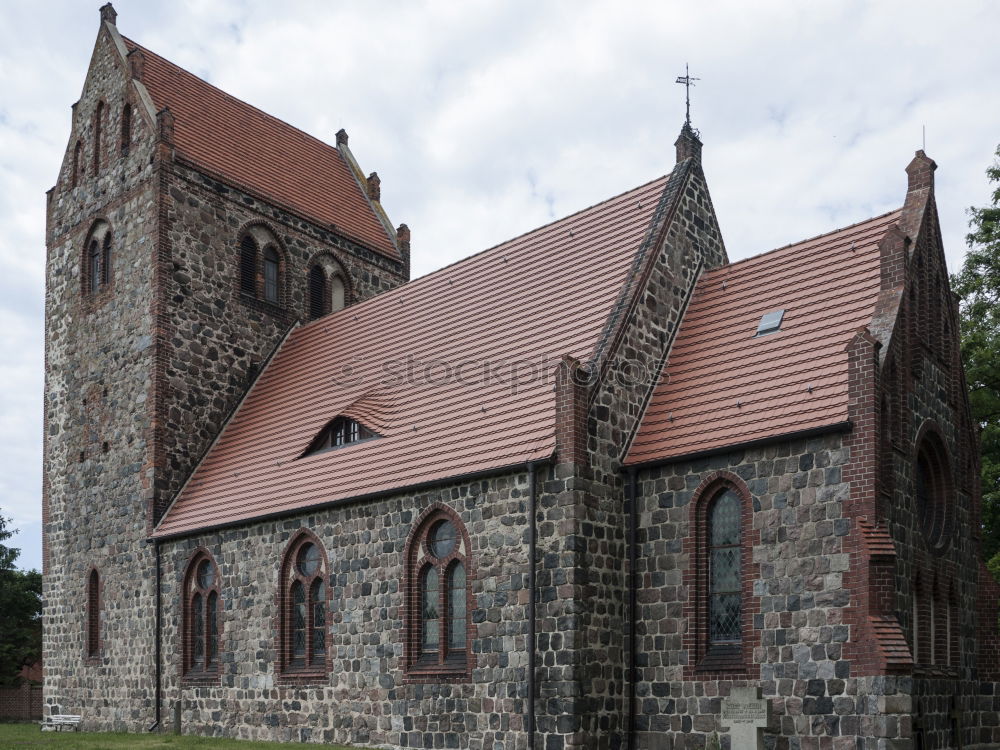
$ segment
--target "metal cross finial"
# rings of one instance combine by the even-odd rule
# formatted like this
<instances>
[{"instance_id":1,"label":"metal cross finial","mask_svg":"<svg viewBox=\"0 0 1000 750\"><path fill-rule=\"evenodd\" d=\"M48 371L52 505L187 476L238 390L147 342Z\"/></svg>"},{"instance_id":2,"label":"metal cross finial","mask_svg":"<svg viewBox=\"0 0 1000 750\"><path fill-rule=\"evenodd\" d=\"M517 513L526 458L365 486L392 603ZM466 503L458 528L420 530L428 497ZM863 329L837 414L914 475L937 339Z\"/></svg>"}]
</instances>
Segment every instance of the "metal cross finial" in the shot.
<instances>
[{"instance_id":1,"label":"metal cross finial","mask_svg":"<svg viewBox=\"0 0 1000 750\"><path fill-rule=\"evenodd\" d=\"M701 79L689 75L688 63L685 63L685 76L676 77L676 83L685 85L686 89L686 119L685 124L690 126L691 122L690 113L690 87L695 84L693 82Z\"/></svg>"}]
</instances>

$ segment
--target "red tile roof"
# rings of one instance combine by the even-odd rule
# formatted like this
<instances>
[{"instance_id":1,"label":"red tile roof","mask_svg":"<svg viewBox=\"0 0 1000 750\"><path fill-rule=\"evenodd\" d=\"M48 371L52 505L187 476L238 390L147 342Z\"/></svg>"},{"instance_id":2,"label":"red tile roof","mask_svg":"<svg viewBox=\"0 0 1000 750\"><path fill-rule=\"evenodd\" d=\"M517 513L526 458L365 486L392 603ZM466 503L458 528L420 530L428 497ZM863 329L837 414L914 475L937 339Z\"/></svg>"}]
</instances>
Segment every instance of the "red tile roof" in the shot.
<instances>
[{"instance_id":1,"label":"red tile roof","mask_svg":"<svg viewBox=\"0 0 1000 750\"><path fill-rule=\"evenodd\" d=\"M586 362L593 351L650 226L658 202L669 200L685 170L677 169L673 179L662 178L405 285L301 327L288 337L156 530L157 537L303 508L331 501L379 493L474 472L488 471L550 456L554 449L554 370L564 354ZM299 457L322 427L339 414L354 417L380 434L379 438L305 457Z\"/></svg>"},{"instance_id":2,"label":"red tile roof","mask_svg":"<svg viewBox=\"0 0 1000 750\"><path fill-rule=\"evenodd\" d=\"M871 321L880 285L878 241L899 215L898 210L822 236L706 272L698 282L669 357L625 462L630 465L658 461L771 437L847 422L847 344L858 329ZM779 309L785 311L780 333L754 337L763 314Z\"/></svg>"},{"instance_id":3,"label":"red tile roof","mask_svg":"<svg viewBox=\"0 0 1000 750\"><path fill-rule=\"evenodd\" d=\"M175 146L178 156L229 182L263 196L324 227L334 226L338 232L394 259L399 259L399 252L362 190L352 169L339 150L228 94L127 38L125 43L129 50L141 48L145 61L142 82L147 88L157 110L168 106L175 119Z\"/></svg>"}]
</instances>

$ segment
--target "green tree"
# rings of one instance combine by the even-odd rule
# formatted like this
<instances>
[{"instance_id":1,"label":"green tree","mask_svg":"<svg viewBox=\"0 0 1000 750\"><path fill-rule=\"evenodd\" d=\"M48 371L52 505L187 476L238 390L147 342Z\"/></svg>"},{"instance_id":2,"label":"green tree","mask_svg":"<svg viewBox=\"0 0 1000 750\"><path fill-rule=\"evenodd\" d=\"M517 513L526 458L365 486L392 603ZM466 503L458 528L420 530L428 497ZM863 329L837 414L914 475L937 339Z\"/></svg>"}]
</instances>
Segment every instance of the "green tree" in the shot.
<instances>
[{"instance_id":1,"label":"green tree","mask_svg":"<svg viewBox=\"0 0 1000 750\"><path fill-rule=\"evenodd\" d=\"M990 204L982 208L970 207L970 231L966 238L970 250L960 272L952 278L952 287L961 298L961 349L968 385L973 418L981 429L981 446L983 509L983 555L987 561L1000 554L1000 146L996 152L997 160L986 170L992 191ZM1000 573L1000 556L990 568Z\"/></svg>"},{"instance_id":2,"label":"green tree","mask_svg":"<svg viewBox=\"0 0 1000 750\"><path fill-rule=\"evenodd\" d=\"M39 659L41 655L41 608L42 576L36 571L20 571L15 568L15 563L20 553L20 549L7 546L5 542L15 534L16 530L8 528L9 520L0 515L0 635L0 686L15 685L19 680L19 673L22 667Z\"/></svg>"}]
</instances>

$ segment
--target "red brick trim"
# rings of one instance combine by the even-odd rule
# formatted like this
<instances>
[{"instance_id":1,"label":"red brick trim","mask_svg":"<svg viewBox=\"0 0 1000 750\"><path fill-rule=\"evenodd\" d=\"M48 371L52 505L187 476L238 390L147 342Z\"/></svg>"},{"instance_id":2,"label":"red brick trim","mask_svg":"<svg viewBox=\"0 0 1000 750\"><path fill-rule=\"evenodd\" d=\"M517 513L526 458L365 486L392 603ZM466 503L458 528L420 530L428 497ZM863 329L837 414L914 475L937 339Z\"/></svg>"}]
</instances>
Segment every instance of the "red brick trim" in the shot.
<instances>
[{"instance_id":1,"label":"red brick trim","mask_svg":"<svg viewBox=\"0 0 1000 750\"><path fill-rule=\"evenodd\" d=\"M475 662L472 647L476 634L473 622L473 608L472 583L475 577L475 568L470 537L464 524L456 511L444 504L435 503L423 511L414 524L404 547L403 591L404 595L404 668L406 682L469 682ZM464 661L440 662L434 665L419 663L421 633L419 575L431 559L424 551L428 531L440 520L452 521L459 533L460 542L452 553L434 564L442 571L448 571L455 561L462 561L466 571L466 644ZM446 576L442 574L440 582L441 639L446 640L448 629ZM441 649L441 659L447 659L446 649Z\"/></svg>"},{"instance_id":2,"label":"red brick trim","mask_svg":"<svg viewBox=\"0 0 1000 750\"><path fill-rule=\"evenodd\" d=\"M245 303L250 302L255 307L260 307L271 312L280 311L283 315L289 306L290 286L288 252L276 228L266 220L256 218L243 223L234 236L233 248L235 255L234 263L232 267L236 269L234 288L236 298ZM254 293L252 297L242 290L241 279L242 264L240 255L242 239L256 227L262 228L269 236L268 241L260 242L254 236L254 242L256 246L255 263ZM279 256L278 303L267 301L264 294L264 251L272 246Z\"/></svg>"},{"instance_id":3,"label":"red brick trim","mask_svg":"<svg viewBox=\"0 0 1000 750\"><path fill-rule=\"evenodd\" d=\"M753 497L741 478L729 471L717 471L706 476L696 490L690 504L689 533L683 541L683 550L688 553L688 565L683 577L689 596L682 610L689 627L684 637L684 646L688 654L688 663L683 670L685 679L703 680L734 679L758 679L761 667L753 661L754 649L760 645L760 631L753 621L760 612L760 601L753 591L753 582L760 577L759 567L753 560L753 549L760 544L760 533L753 525ZM708 562L708 514L714 500L726 490L732 490L741 501L741 620L743 639L736 649L729 653L706 660L710 654L708 612L709 599Z\"/></svg>"},{"instance_id":4,"label":"red brick trim","mask_svg":"<svg viewBox=\"0 0 1000 750\"><path fill-rule=\"evenodd\" d=\"M346 307L352 304L356 294L353 280L347 269L347 265L332 251L327 248L313 254L307 261L304 267L305 271L302 281L305 286L305 293L304 297L306 302L305 318L309 320L309 313L311 309L311 290L309 284L309 275L314 267L319 266L324 273L325 281L325 298L323 302L323 315L329 314L332 309L332 292L331 281L333 276L339 276L344 284L345 297L344 306ZM322 260L327 260L337 267L332 273L328 273L323 264Z\"/></svg>"},{"instance_id":5,"label":"red brick trim","mask_svg":"<svg viewBox=\"0 0 1000 750\"><path fill-rule=\"evenodd\" d=\"M221 589L221 574L214 557L206 547L197 547L190 556L180 583L181 615L178 650L182 657L179 664L179 674L183 685L204 685L219 684L221 680L221 671L223 635L223 599ZM208 595L213 592L217 595L216 620L216 627L218 642L218 650L213 668L195 669L193 662L193 598L196 591L204 597L205 637L207 649L207 605ZM215 571L213 586L201 589L194 581L199 566L206 560L210 562Z\"/></svg>"},{"instance_id":6,"label":"red brick trim","mask_svg":"<svg viewBox=\"0 0 1000 750\"><path fill-rule=\"evenodd\" d=\"M585 471L589 464L588 436L588 413L591 372L573 357L565 355L556 367L555 380L555 448L557 464L574 466L578 471Z\"/></svg>"},{"instance_id":7,"label":"red brick trim","mask_svg":"<svg viewBox=\"0 0 1000 750\"><path fill-rule=\"evenodd\" d=\"M275 623L277 663L276 682L281 684L304 685L318 685L328 682L332 663L331 654L332 650L329 636L330 630L331 571L325 547L319 538L310 529L302 528L291 537L283 553L276 590L276 608ZM306 666L292 665L292 616L291 583L293 578L301 582L307 593L307 625ZM325 597L323 603L326 619L326 646L323 660L314 662L311 648L312 626L311 585L318 577L324 580ZM306 543L313 543L320 552L322 561L319 572L307 578L296 572L294 567L299 550Z\"/></svg>"},{"instance_id":8,"label":"red brick trim","mask_svg":"<svg viewBox=\"0 0 1000 750\"><path fill-rule=\"evenodd\" d=\"M91 565L88 569L84 579L85 605L82 609L84 613L84 631L83 660L85 665L96 666L102 664L103 650L103 637L102 616L104 597L104 579L96 565Z\"/></svg>"}]
</instances>

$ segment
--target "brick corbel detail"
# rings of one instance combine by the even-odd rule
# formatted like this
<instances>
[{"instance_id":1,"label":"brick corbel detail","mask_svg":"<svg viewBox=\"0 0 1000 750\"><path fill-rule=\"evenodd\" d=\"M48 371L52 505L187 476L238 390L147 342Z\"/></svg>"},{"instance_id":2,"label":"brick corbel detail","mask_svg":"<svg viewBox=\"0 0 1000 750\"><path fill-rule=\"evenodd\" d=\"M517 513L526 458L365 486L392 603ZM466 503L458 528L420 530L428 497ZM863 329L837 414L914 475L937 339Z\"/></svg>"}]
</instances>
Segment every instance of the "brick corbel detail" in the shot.
<instances>
[{"instance_id":1,"label":"brick corbel detail","mask_svg":"<svg viewBox=\"0 0 1000 750\"><path fill-rule=\"evenodd\" d=\"M555 434L556 464L571 467L577 472L585 471L589 464L587 419L590 381L590 371L584 367L573 357L565 355L556 368L555 397L556 395Z\"/></svg>"},{"instance_id":2,"label":"brick corbel detail","mask_svg":"<svg viewBox=\"0 0 1000 750\"><path fill-rule=\"evenodd\" d=\"M850 463L845 467L844 478L850 485L850 496L844 507L844 516L854 520L854 526L845 541L845 550L850 556L850 565L844 576L844 587L851 592L851 603L844 620L851 626L851 638L845 645L845 657L851 661L851 677L908 672L912 667L912 659L901 627L894 613L895 548L878 515L878 497L880 489L880 405L877 383L879 343L867 328L861 328L847 345L849 398L848 413L853 429L844 441L850 452Z\"/></svg>"}]
</instances>

